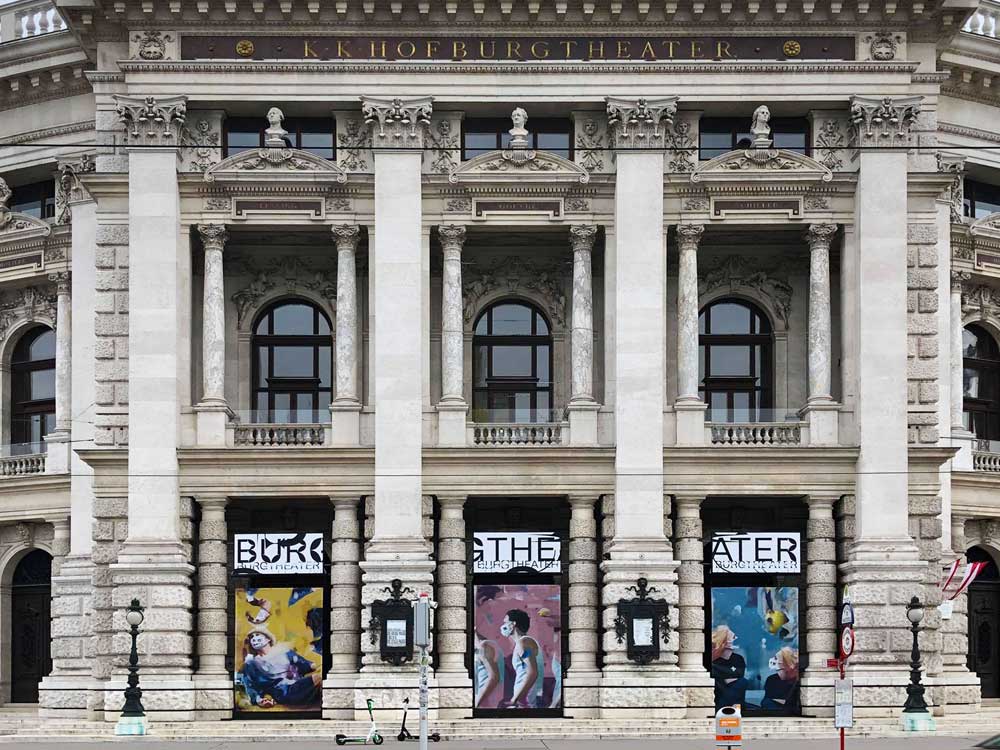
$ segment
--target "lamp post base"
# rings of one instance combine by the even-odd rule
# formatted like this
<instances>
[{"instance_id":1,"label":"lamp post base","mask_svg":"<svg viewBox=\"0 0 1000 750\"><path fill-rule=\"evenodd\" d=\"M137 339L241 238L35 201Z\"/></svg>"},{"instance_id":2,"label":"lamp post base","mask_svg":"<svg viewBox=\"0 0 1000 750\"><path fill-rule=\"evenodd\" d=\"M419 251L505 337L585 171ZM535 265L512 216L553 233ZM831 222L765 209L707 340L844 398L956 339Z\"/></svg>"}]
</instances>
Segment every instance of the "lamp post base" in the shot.
<instances>
[{"instance_id":1,"label":"lamp post base","mask_svg":"<svg viewBox=\"0 0 1000 750\"><path fill-rule=\"evenodd\" d=\"M919 712L907 713L901 713L900 724L902 731L912 731L916 732L923 731L936 731L936 724L932 715L928 712Z\"/></svg>"},{"instance_id":2,"label":"lamp post base","mask_svg":"<svg viewBox=\"0 0 1000 750\"><path fill-rule=\"evenodd\" d=\"M146 716L121 716L116 725L114 734L117 736L145 736L148 732L148 721Z\"/></svg>"}]
</instances>

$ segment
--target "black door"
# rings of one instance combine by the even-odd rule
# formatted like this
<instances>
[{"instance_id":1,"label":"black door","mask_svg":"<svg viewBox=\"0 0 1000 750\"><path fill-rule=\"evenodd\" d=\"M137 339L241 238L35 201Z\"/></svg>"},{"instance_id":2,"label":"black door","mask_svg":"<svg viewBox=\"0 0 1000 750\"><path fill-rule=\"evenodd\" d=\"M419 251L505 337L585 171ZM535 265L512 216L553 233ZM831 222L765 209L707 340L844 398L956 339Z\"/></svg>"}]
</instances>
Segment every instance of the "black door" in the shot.
<instances>
[{"instance_id":1,"label":"black door","mask_svg":"<svg viewBox=\"0 0 1000 750\"><path fill-rule=\"evenodd\" d=\"M1000 698L1000 581L975 582L968 590L969 622L969 669L977 673L980 679L983 698Z\"/></svg>"},{"instance_id":2,"label":"black door","mask_svg":"<svg viewBox=\"0 0 1000 750\"><path fill-rule=\"evenodd\" d=\"M50 640L51 556L41 550L33 550L22 559L15 570L12 585L11 701L15 703L37 703L39 683L51 670Z\"/></svg>"}]
</instances>

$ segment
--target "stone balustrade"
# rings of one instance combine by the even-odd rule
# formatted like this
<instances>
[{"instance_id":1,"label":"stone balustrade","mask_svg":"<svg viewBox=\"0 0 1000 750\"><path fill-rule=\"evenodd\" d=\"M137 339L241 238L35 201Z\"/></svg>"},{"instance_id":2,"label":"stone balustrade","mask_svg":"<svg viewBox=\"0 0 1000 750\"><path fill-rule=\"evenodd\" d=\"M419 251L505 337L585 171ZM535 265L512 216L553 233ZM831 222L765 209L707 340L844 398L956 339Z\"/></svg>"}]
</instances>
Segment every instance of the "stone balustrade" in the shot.
<instances>
[{"instance_id":1,"label":"stone balustrade","mask_svg":"<svg viewBox=\"0 0 1000 750\"><path fill-rule=\"evenodd\" d=\"M768 446L802 445L802 425L798 423L727 423L725 424L711 424L707 425L710 432L710 440L713 445Z\"/></svg>"},{"instance_id":2,"label":"stone balustrade","mask_svg":"<svg viewBox=\"0 0 1000 750\"><path fill-rule=\"evenodd\" d=\"M0 458L0 476L4 477L19 476L44 473L46 465L46 453L32 454L6 457Z\"/></svg>"},{"instance_id":3,"label":"stone balustrade","mask_svg":"<svg viewBox=\"0 0 1000 750\"><path fill-rule=\"evenodd\" d=\"M1000 472L1000 453L981 451L973 451L973 468L976 471L993 472Z\"/></svg>"},{"instance_id":4,"label":"stone balustrade","mask_svg":"<svg viewBox=\"0 0 1000 750\"><path fill-rule=\"evenodd\" d=\"M23 0L6 5L0 9L0 43L4 43L65 30L67 25L51 0Z\"/></svg>"},{"instance_id":5,"label":"stone balustrade","mask_svg":"<svg viewBox=\"0 0 1000 750\"><path fill-rule=\"evenodd\" d=\"M326 431L325 425L319 424L248 424L233 426L233 444L237 447L288 447L321 446L325 445Z\"/></svg>"},{"instance_id":6,"label":"stone balustrade","mask_svg":"<svg viewBox=\"0 0 1000 750\"><path fill-rule=\"evenodd\" d=\"M564 445L564 435L568 431L563 423L490 423L488 424L476 424L473 428L473 445L481 446L529 445L533 446L544 445Z\"/></svg>"},{"instance_id":7,"label":"stone balustrade","mask_svg":"<svg viewBox=\"0 0 1000 750\"><path fill-rule=\"evenodd\" d=\"M964 32L996 39L998 30L998 19L1000 19L1000 3L988 2L981 2L978 8L968 19L962 29Z\"/></svg>"}]
</instances>

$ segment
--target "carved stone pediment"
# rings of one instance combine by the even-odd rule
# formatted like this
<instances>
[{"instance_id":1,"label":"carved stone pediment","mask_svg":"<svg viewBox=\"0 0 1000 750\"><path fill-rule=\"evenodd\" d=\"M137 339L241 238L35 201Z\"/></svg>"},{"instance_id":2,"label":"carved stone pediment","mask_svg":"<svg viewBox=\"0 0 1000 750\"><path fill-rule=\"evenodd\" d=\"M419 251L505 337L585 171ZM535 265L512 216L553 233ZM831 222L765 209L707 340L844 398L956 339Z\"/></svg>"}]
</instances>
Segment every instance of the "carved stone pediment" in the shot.
<instances>
[{"instance_id":1,"label":"carved stone pediment","mask_svg":"<svg viewBox=\"0 0 1000 750\"><path fill-rule=\"evenodd\" d=\"M51 233L51 227L47 222L23 213L12 212L4 206L0 206L0 242L20 242L33 239L48 237Z\"/></svg>"},{"instance_id":2,"label":"carved stone pediment","mask_svg":"<svg viewBox=\"0 0 1000 750\"><path fill-rule=\"evenodd\" d=\"M347 180L347 173L335 163L301 149L264 147L236 154L208 168L204 176L205 181L223 183L282 183L287 182L324 184L335 183L344 184Z\"/></svg>"},{"instance_id":3,"label":"carved stone pediment","mask_svg":"<svg viewBox=\"0 0 1000 750\"><path fill-rule=\"evenodd\" d=\"M544 183L587 184L590 179L589 173L582 166L552 153L527 149L508 149L485 153L463 163L449 174L449 181L454 184L511 183Z\"/></svg>"},{"instance_id":4,"label":"carved stone pediment","mask_svg":"<svg viewBox=\"0 0 1000 750\"><path fill-rule=\"evenodd\" d=\"M969 233L973 236L1000 240L1000 212L995 212L975 221L969 227Z\"/></svg>"},{"instance_id":5,"label":"carved stone pediment","mask_svg":"<svg viewBox=\"0 0 1000 750\"><path fill-rule=\"evenodd\" d=\"M750 181L758 183L763 182L828 182L832 180L833 172L821 163L807 156L788 150L768 148L750 148L730 152L721 155L701 165L692 173L691 181L707 183L714 182L737 182Z\"/></svg>"}]
</instances>

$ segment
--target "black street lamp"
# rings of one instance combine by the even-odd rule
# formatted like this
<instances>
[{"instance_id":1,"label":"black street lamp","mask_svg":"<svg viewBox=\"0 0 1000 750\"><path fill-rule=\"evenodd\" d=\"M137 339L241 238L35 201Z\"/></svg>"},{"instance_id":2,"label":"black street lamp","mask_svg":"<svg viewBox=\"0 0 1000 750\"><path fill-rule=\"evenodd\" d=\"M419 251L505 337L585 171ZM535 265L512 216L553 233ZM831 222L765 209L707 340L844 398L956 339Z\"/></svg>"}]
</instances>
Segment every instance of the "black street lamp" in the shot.
<instances>
[{"instance_id":1,"label":"black street lamp","mask_svg":"<svg viewBox=\"0 0 1000 750\"><path fill-rule=\"evenodd\" d=\"M921 665L918 641L919 625L924 615L924 608L918 597L914 596L907 605L906 610L907 617L911 624L911 629L913 637L912 642L910 673L910 684L906 687L907 697L903 710L904 713L928 713L928 708L924 698L925 689L921 682Z\"/></svg>"},{"instance_id":2,"label":"black street lamp","mask_svg":"<svg viewBox=\"0 0 1000 750\"><path fill-rule=\"evenodd\" d=\"M116 728L116 734L123 735L145 735L146 719L145 711L141 701L142 691L139 686L137 640L140 626L144 619L144 609L138 599L133 599L125 614L126 623L130 626L131 648L129 657L127 685L124 691L125 702L123 708L121 717Z\"/></svg>"}]
</instances>

